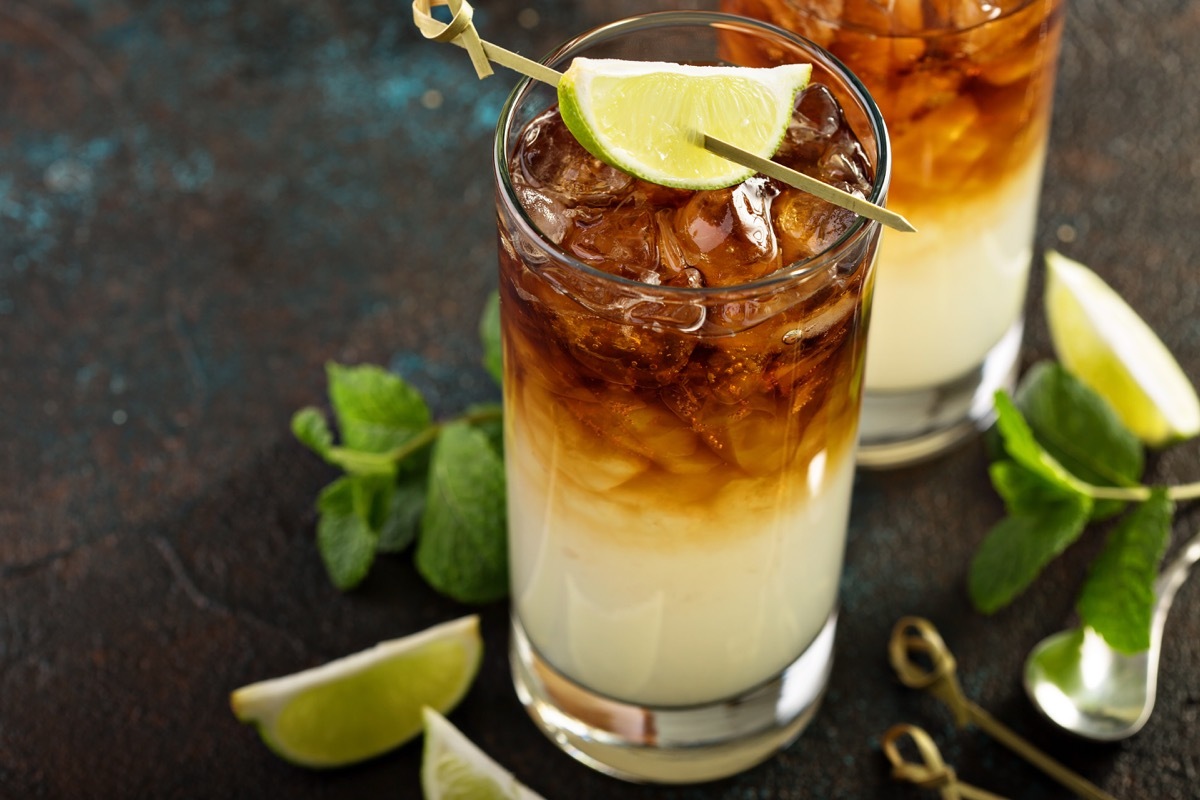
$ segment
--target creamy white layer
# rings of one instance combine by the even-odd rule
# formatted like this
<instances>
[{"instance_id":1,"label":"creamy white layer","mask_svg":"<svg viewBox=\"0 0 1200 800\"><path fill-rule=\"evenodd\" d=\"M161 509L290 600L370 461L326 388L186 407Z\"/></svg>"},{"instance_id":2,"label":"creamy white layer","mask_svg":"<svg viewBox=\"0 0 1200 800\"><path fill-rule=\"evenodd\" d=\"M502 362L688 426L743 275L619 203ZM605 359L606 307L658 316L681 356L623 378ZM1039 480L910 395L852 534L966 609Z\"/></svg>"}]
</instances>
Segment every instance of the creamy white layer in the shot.
<instances>
[{"instance_id":1,"label":"creamy white layer","mask_svg":"<svg viewBox=\"0 0 1200 800\"><path fill-rule=\"evenodd\" d=\"M560 407L556 426L541 416L535 430L521 414L506 414L510 556L514 604L525 630L540 654L569 678L598 693L640 705L665 706L713 702L740 693L774 676L801 654L823 626L836 601L854 470L850 449L841 440L835 449L818 453L807 465L768 477L735 479L715 489L706 502L683 502L677 497L650 498L636 490L638 459L626 458L599 465L572 446L574 421Z\"/></svg>"},{"instance_id":2,"label":"creamy white layer","mask_svg":"<svg viewBox=\"0 0 1200 800\"><path fill-rule=\"evenodd\" d=\"M930 388L957 379L980 365L1022 313L1028 279L1044 159L1044 147L1032 152L1022 169L997 186L994 192L968 199L940 198L934 203L895 208L919 228L916 234L885 231L881 242L868 344L865 385L868 391L898 391Z\"/></svg>"}]
</instances>

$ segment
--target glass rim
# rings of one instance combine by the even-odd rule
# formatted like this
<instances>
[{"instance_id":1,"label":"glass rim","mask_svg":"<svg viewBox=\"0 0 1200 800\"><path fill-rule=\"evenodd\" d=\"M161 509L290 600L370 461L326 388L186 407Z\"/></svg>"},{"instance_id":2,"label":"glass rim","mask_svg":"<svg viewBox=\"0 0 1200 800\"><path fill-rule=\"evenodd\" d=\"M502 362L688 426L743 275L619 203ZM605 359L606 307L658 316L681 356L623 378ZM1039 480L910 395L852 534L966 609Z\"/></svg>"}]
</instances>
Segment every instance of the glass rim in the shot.
<instances>
[{"instance_id":1,"label":"glass rim","mask_svg":"<svg viewBox=\"0 0 1200 800\"><path fill-rule=\"evenodd\" d=\"M916 30L881 30L869 24L839 18L831 19L818 10L788 2L788 7L807 18L818 21L837 29L873 36L877 38L891 40L926 40L967 34L994 25L999 24L1037 4L1044 4L1053 8L1065 6L1066 0L1023 0L993 17L963 26L948 25L941 27Z\"/></svg>"},{"instance_id":2,"label":"glass rim","mask_svg":"<svg viewBox=\"0 0 1200 800\"><path fill-rule=\"evenodd\" d=\"M664 298L695 299L757 294L807 278L823 269L882 224L859 215L841 236L820 253L791 263L767 275L749 282L726 286L684 287L645 283L598 269L576 258L544 234L516 197L508 165L508 147L514 114L519 103L538 82L525 76L517 84L504 103L496 126L492 159L494 178L503 202L510 208L524 235L536 241L559 262L589 277ZM864 112L876 142L875 176L868 201L880 204L890 183L891 153L889 136L880 110L864 84L846 65L824 48L809 39L764 21L721 12L693 11L661 11L630 16L592 28L562 43L541 59L540 63L550 66L581 46L602 43L628 32L665 27L697 27L754 30L789 41L823 61L822 67L839 74L851 90Z\"/></svg>"}]
</instances>

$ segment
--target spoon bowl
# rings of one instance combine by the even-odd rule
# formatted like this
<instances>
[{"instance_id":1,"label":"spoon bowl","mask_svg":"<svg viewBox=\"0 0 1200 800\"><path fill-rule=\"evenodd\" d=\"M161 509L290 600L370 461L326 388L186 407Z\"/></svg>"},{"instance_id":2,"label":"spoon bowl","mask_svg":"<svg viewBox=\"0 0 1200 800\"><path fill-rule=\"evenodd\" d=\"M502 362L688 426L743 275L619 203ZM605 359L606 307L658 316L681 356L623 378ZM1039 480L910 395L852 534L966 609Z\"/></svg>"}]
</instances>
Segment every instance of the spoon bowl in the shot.
<instances>
[{"instance_id":1,"label":"spoon bowl","mask_svg":"<svg viewBox=\"0 0 1200 800\"><path fill-rule=\"evenodd\" d=\"M1156 688L1156 670L1150 666L1150 651L1129 656L1114 651L1090 627L1072 629L1048 637L1034 648L1026 662L1024 678L1026 692L1042 713L1060 727L1087 738L1099 741L1116 741L1132 735L1143 727L1153 710Z\"/></svg>"},{"instance_id":2,"label":"spoon bowl","mask_svg":"<svg viewBox=\"0 0 1200 800\"><path fill-rule=\"evenodd\" d=\"M1110 648L1100 635L1088 627L1072 629L1052 635L1033 648L1025 663L1024 684L1027 695L1042 714L1059 727L1082 737L1098 741L1117 741L1136 734L1150 718L1155 702L1158 667L1165 621L1176 592L1185 580L1191 567L1200 557L1200 536L1198 532L1185 546L1182 551L1156 581L1150 649L1136 654L1122 654Z\"/></svg>"}]
</instances>

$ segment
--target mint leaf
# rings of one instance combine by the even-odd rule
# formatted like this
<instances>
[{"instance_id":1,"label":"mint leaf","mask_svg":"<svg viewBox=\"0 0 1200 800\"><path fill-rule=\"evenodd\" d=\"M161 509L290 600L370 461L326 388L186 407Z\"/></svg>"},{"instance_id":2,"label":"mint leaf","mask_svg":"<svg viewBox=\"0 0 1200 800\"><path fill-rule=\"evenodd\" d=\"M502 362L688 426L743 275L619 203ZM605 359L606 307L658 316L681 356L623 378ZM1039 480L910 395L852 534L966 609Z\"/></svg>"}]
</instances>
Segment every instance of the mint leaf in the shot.
<instances>
[{"instance_id":1,"label":"mint leaf","mask_svg":"<svg viewBox=\"0 0 1200 800\"><path fill-rule=\"evenodd\" d=\"M390 479L348 476L337 480L325 488L318 497L317 506L320 513L317 528L318 547L327 572L335 586L343 591L353 588L363 580L373 563L379 534L371 525L371 509L378 501L375 495L390 488Z\"/></svg>"},{"instance_id":2,"label":"mint leaf","mask_svg":"<svg viewBox=\"0 0 1200 800\"><path fill-rule=\"evenodd\" d=\"M345 449L370 453L385 453L406 443L431 425L430 413L421 395L399 377L377 366L365 365L349 367L330 362L326 367L331 401L341 436L341 443Z\"/></svg>"},{"instance_id":3,"label":"mint leaf","mask_svg":"<svg viewBox=\"0 0 1200 800\"><path fill-rule=\"evenodd\" d=\"M293 416L291 422L291 430L294 436L303 444L318 454L324 456L333 443L333 435L329 428L324 414L318 409L314 407L305 407L296 412Z\"/></svg>"},{"instance_id":4,"label":"mint leaf","mask_svg":"<svg viewBox=\"0 0 1200 800\"><path fill-rule=\"evenodd\" d=\"M499 296L498 292L492 292L487 299L479 324L479 331L484 350L484 366L498 384L502 384L503 378L502 351Z\"/></svg>"},{"instance_id":5,"label":"mint leaf","mask_svg":"<svg viewBox=\"0 0 1200 800\"><path fill-rule=\"evenodd\" d=\"M996 427L1002 438L1004 447L1014 461L1050 482L1074 492L1076 482L1068 472L1049 454L1039 444L1031 428L1006 392L998 390L995 394L995 404L997 415Z\"/></svg>"},{"instance_id":6,"label":"mint leaf","mask_svg":"<svg viewBox=\"0 0 1200 800\"><path fill-rule=\"evenodd\" d=\"M327 449L324 454L325 458L329 463L339 467L351 475L391 477L397 473L397 464L394 456L389 453L379 453L362 451L343 447L334 446Z\"/></svg>"},{"instance_id":7,"label":"mint leaf","mask_svg":"<svg viewBox=\"0 0 1200 800\"><path fill-rule=\"evenodd\" d=\"M1022 496L1020 502L1015 504L1020 511L1007 517L994 526L985 538L971 563L968 578L968 589L973 605L982 612L990 614L1009 604L1015 596L1024 590L1050 561L1078 538L1088 521L1092 503L1088 497L1043 481L1037 489L1039 500L1031 494Z\"/></svg>"},{"instance_id":8,"label":"mint leaf","mask_svg":"<svg viewBox=\"0 0 1200 800\"><path fill-rule=\"evenodd\" d=\"M1037 514L1044 508L1060 501L1070 491L1010 459L993 463L989 468L989 474L992 483L998 494L1004 499L1007 511L1010 515Z\"/></svg>"},{"instance_id":9,"label":"mint leaf","mask_svg":"<svg viewBox=\"0 0 1200 800\"><path fill-rule=\"evenodd\" d=\"M1144 467L1144 453L1140 442L1122 423L1103 398L1059 365L1051 362L1040 362L1032 367L1023 380L1014 398L1015 404L1024 416L1037 441L1064 468L1076 477L1092 485L1113 486L1134 486L1139 484ZM1126 505L1118 501L1100 501L1093 508L1093 519L1106 518L1119 512Z\"/></svg>"},{"instance_id":10,"label":"mint leaf","mask_svg":"<svg viewBox=\"0 0 1200 800\"><path fill-rule=\"evenodd\" d=\"M508 571L505 502L505 481L502 461L483 432L462 421L444 426L432 453L428 493L416 555L416 565L423 577L437 590L461 602L481 603L503 598L508 592Z\"/></svg>"},{"instance_id":11,"label":"mint leaf","mask_svg":"<svg viewBox=\"0 0 1200 800\"><path fill-rule=\"evenodd\" d=\"M1083 622L1094 629L1116 650L1126 653L1135 653L1149 649L1151 620L1155 598L1154 587L1159 564L1169 540L1174 506L1165 489L1155 488L1149 499L1133 508L1118 524L1109 537L1104 548L1093 563L1077 603L1077 609Z\"/></svg>"},{"instance_id":12,"label":"mint leaf","mask_svg":"<svg viewBox=\"0 0 1200 800\"><path fill-rule=\"evenodd\" d=\"M378 526L379 533L377 551L384 553L395 553L406 549L415 539L420 527L420 522L424 509L427 490L425 474L409 476L401 479L386 496L386 502L381 504Z\"/></svg>"}]
</instances>

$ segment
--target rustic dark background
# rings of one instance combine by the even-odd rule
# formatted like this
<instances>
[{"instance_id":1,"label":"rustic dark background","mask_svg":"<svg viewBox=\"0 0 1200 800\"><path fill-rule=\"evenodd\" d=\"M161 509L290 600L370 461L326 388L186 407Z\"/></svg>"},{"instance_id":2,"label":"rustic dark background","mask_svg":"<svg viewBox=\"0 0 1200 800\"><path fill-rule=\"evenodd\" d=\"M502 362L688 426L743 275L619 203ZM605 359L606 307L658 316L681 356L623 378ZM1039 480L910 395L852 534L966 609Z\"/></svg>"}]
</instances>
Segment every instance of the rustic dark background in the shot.
<instances>
[{"instance_id":1,"label":"rustic dark background","mask_svg":"<svg viewBox=\"0 0 1200 800\"><path fill-rule=\"evenodd\" d=\"M340 595L326 579L314 545L312 500L334 473L290 438L287 420L298 406L324 402L324 361L389 364L424 389L440 415L497 395L481 366L474 322L496 275L488 159L492 127L512 76L477 82L460 50L419 40L406 1L353 0L0 0L0 798L418 797L419 743L345 771L308 772L279 761L228 711L227 693L241 684L305 668L466 612L425 588L407 557L384 558L361 590ZM1140 736L1115 746L1088 745L1054 732L1035 715L1017 684L1023 656L1040 637L1070 622L1073 594L1102 537L1091 533L1009 610L987 620L967 608L963 579L970 554L1002 509L986 483L984 448L979 440L928 466L858 478L849 546L837 672L817 723L786 753L738 778L687 790L627 786L587 770L559 753L528 722L509 686L505 605L481 608L488 654L479 681L452 719L477 743L547 798L842 798L923 796L891 783L878 736L897 720L926 726L964 779L1006 796L1049 799L1065 793L975 731L957 732L936 702L898 686L884 660L886 634L902 612L932 617L957 655L967 694L1049 751L1123 799L1200 797L1200 579L1182 590L1167 631L1159 709ZM1179 0L1090 0L1070 4L1038 240L1091 264L1151 320L1192 378L1200 379L1200 291L1194 266L1200 238L1200 5ZM592 23L670 3L479 0L476 18L486 37L533 56ZM1195 442L1151 461L1157 481L1200 479ZM1051 355L1040 307L1041 267L1030 295L1026 363ZM1175 543L1197 528L1198 515L1181 510Z\"/></svg>"}]
</instances>

